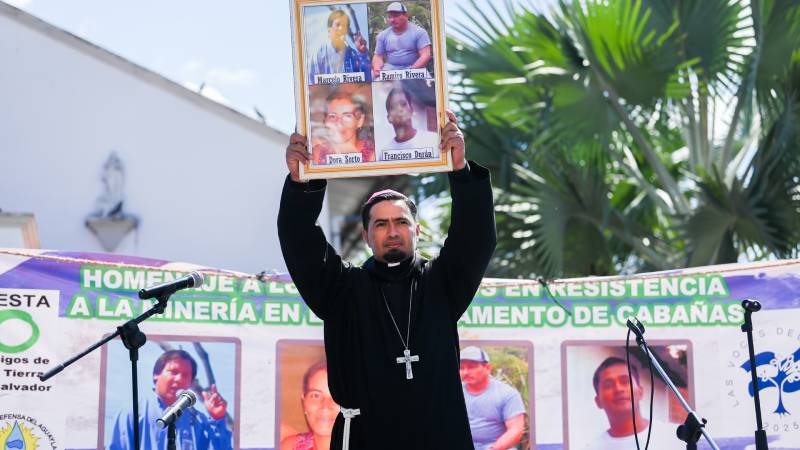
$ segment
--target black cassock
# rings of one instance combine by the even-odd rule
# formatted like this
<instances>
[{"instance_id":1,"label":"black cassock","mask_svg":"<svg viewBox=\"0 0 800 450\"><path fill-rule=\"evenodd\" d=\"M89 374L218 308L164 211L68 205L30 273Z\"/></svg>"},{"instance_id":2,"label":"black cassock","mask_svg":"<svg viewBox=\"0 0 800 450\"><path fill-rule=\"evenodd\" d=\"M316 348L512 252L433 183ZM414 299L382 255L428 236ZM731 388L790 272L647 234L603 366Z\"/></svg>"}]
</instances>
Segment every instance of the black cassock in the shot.
<instances>
[{"instance_id":1,"label":"black cassock","mask_svg":"<svg viewBox=\"0 0 800 450\"><path fill-rule=\"evenodd\" d=\"M344 262L329 244L316 222L322 206L326 182L319 179L306 184L292 182L288 177L283 190L278 225L282 251L290 274L305 302L323 322L330 392L341 408L359 409L360 414L351 420L349 444L351 450L407 449L461 450L473 447L459 373L459 344L456 323L470 303L480 283L496 243L493 201L488 170L472 162L467 168L450 174L452 213L448 236L438 257L428 261L418 255L392 268L371 258L360 268ZM409 316L409 296L413 291L409 351L420 360L411 363L413 379L407 379L406 364L396 361L403 356ZM334 425L331 449L341 450L345 420L341 412Z\"/></svg>"}]
</instances>

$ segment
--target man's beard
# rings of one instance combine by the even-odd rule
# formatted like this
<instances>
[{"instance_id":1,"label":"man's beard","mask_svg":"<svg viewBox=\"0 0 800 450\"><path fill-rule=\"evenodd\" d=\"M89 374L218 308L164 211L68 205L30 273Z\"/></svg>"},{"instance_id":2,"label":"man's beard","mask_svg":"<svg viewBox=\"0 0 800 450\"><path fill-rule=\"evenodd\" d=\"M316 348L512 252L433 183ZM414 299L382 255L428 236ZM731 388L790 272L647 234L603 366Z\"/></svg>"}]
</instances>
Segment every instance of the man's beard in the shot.
<instances>
[{"instance_id":1,"label":"man's beard","mask_svg":"<svg viewBox=\"0 0 800 450\"><path fill-rule=\"evenodd\" d=\"M403 261L409 258L411 256L403 250L397 248L393 248L388 251L383 255L384 259L387 263L398 263Z\"/></svg>"}]
</instances>

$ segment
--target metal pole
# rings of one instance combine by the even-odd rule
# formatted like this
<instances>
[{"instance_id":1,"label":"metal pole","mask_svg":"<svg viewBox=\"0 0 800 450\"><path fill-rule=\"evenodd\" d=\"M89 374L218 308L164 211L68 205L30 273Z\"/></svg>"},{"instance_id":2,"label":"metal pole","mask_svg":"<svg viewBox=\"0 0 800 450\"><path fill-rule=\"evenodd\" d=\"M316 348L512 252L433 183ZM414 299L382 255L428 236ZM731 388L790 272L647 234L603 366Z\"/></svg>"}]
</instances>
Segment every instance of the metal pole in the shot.
<instances>
[{"instance_id":1,"label":"metal pole","mask_svg":"<svg viewBox=\"0 0 800 450\"><path fill-rule=\"evenodd\" d=\"M640 347L650 359L663 381L667 384L688 414L694 417L698 423L703 424L704 422L690 406L666 373L661 365L650 350L643 338L639 342ZM699 429L713 450L720 450L718 446L711 436L707 432L702 425Z\"/></svg>"}]
</instances>

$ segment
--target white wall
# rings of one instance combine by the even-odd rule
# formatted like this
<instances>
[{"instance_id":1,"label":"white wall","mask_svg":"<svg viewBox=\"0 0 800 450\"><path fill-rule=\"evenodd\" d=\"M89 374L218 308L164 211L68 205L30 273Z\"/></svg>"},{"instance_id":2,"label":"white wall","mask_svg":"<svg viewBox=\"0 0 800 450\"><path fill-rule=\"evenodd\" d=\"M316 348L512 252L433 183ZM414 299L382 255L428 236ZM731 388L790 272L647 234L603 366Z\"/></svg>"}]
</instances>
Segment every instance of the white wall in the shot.
<instances>
[{"instance_id":1,"label":"white wall","mask_svg":"<svg viewBox=\"0 0 800 450\"><path fill-rule=\"evenodd\" d=\"M42 249L103 251L101 245L83 223L102 190L101 167L112 150L116 150L126 167L125 212L139 216L139 230L125 237L115 253L182 261L248 272L285 268L276 235L276 219L281 187L286 173L284 154L287 136L202 97L17 10L0 3L0 208L9 212L35 213ZM287 114L292 114L293 105L287 105Z\"/></svg>"}]
</instances>

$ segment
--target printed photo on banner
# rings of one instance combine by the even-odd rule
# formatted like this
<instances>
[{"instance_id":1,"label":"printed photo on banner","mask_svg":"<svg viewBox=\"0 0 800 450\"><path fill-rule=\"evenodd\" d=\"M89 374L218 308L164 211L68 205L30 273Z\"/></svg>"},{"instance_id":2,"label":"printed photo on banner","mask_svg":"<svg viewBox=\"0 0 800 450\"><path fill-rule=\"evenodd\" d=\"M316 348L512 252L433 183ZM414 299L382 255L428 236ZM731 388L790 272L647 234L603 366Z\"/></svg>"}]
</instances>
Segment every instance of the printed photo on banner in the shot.
<instances>
[{"instance_id":1,"label":"printed photo on banner","mask_svg":"<svg viewBox=\"0 0 800 450\"><path fill-rule=\"evenodd\" d=\"M309 85L324 84L355 83L368 82L372 80L372 72L369 49L368 34L367 5L362 3L313 6L305 7L303 17L306 47L306 63Z\"/></svg>"},{"instance_id":2,"label":"printed photo on banner","mask_svg":"<svg viewBox=\"0 0 800 450\"><path fill-rule=\"evenodd\" d=\"M487 450L492 448L529 449L535 448L533 406L534 391L533 368L533 347L529 341L516 341L460 340L460 374L474 446L476 450Z\"/></svg>"},{"instance_id":3,"label":"printed photo on banner","mask_svg":"<svg viewBox=\"0 0 800 450\"><path fill-rule=\"evenodd\" d=\"M367 83L352 84L324 85L311 86L311 114L310 143L313 165L333 165L362 163L375 161L375 145L372 122L372 98L371 85Z\"/></svg>"},{"instance_id":4,"label":"printed photo on banner","mask_svg":"<svg viewBox=\"0 0 800 450\"><path fill-rule=\"evenodd\" d=\"M564 446L565 450L607 450L623 448L635 448L635 433L643 449L646 441L650 422L650 388L654 386L654 393L651 440L651 448L680 448L682 444L675 435L676 428L685 420L686 413L667 385L654 373L654 385L651 384L647 356L633 343L630 350L631 373L629 378L624 341L565 341L562 345L562 398L563 402ZM667 342L649 341L650 348L689 404L694 406L692 347L690 341L678 340ZM634 433L633 408L635 408L636 426Z\"/></svg>"},{"instance_id":5,"label":"printed photo on banner","mask_svg":"<svg viewBox=\"0 0 800 450\"><path fill-rule=\"evenodd\" d=\"M153 450L165 448L167 437L166 430L157 430L156 421L186 390L193 392L196 398L195 404L184 412L176 422L177 448L190 448L198 450L239 448L238 428L234 425L239 418L241 345L237 338L218 338L194 336L161 336L149 335L145 344L139 351L138 371L139 413L147 429L140 430L141 450ZM131 394L131 366L129 352L118 338L103 347L101 359L101 379L98 436L98 448L129 450L134 448L133 436Z\"/></svg>"},{"instance_id":6,"label":"printed photo on banner","mask_svg":"<svg viewBox=\"0 0 800 450\"><path fill-rule=\"evenodd\" d=\"M311 160L301 168L301 179L373 176L448 171L452 166L448 153L439 151L440 129L445 123L447 105L443 17L441 0L378 1L346 2L307 0L293 0L292 16L297 120L297 132L307 136Z\"/></svg>"},{"instance_id":7,"label":"printed photo on banner","mask_svg":"<svg viewBox=\"0 0 800 450\"><path fill-rule=\"evenodd\" d=\"M329 450L333 426L340 408L332 399L328 386L328 369L322 340L278 340L276 354L277 365L276 372L276 414L276 450Z\"/></svg>"},{"instance_id":8,"label":"printed photo on banner","mask_svg":"<svg viewBox=\"0 0 800 450\"><path fill-rule=\"evenodd\" d=\"M378 161L406 161L440 159L439 136L437 129L436 100L434 80L408 80L393 82L373 83L373 97L376 114L374 120L376 151ZM385 106L385 114L380 115L379 108Z\"/></svg>"},{"instance_id":9,"label":"printed photo on banner","mask_svg":"<svg viewBox=\"0 0 800 450\"><path fill-rule=\"evenodd\" d=\"M370 42L374 50L372 60L373 77L375 81L392 81L430 78L434 68L433 47L431 38L432 28L431 24L432 18L430 1L393 1L391 2L377 2L369 4L370 32Z\"/></svg>"}]
</instances>

